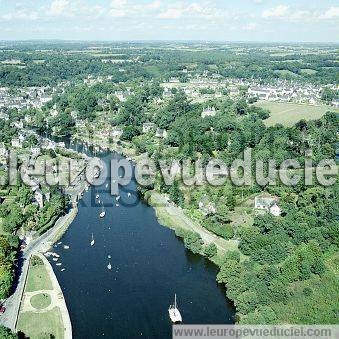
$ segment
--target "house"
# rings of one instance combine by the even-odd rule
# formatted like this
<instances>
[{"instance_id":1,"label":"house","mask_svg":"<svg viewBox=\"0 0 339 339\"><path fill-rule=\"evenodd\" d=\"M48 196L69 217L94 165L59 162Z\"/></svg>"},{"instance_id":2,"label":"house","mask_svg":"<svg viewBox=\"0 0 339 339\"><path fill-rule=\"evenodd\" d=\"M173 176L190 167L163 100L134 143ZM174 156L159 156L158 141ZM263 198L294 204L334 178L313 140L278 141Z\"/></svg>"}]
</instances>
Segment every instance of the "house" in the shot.
<instances>
[{"instance_id":1,"label":"house","mask_svg":"<svg viewBox=\"0 0 339 339\"><path fill-rule=\"evenodd\" d=\"M40 209L42 209L44 205L43 202L44 204L44 196L41 190L39 189L41 188L37 188L34 193L34 197L35 201L38 205Z\"/></svg>"},{"instance_id":2,"label":"house","mask_svg":"<svg viewBox=\"0 0 339 339\"><path fill-rule=\"evenodd\" d=\"M9 153L4 144L5 143L0 143L0 158L6 158L8 157L8 153Z\"/></svg>"},{"instance_id":3,"label":"house","mask_svg":"<svg viewBox=\"0 0 339 339\"><path fill-rule=\"evenodd\" d=\"M339 108L339 99L334 99L331 103L331 105L335 107L335 108Z\"/></svg>"},{"instance_id":4,"label":"house","mask_svg":"<svg viewBox=\"0 0 339 339\"><path fill-rule=\"evenodd\" d=\"M143 126L143 133L147 133L155 129L155 127L156 127L154 123L144 123Z\"/></svg>"},{"instance_id":5,"label":"house","mask_svg":"<svg viewBox=\"0 0 339 339\"><path fill-rule=\"evenodd\" d=\"M113 139L119 140L121 137L123 133L123 129L119 127L113 127L111 135Z\"/></svg>"},{"instance_id":6,"label":"house","mask_svg":"<svg viewBox=\"0 0 339 339\"><path fill-rule=\"evenodd\" d=\"M316 98L312 97L309 99L309 104L314 105L318 102L317 101Z\"/></svg>"},{"instance_id":7,"label":"house","mask_svg":"<svg viewBox=\"0 0 339 339\"><path fill-rule=\"evenodd\" d=\"M75 121L77 119L78 113L77 111L71 111L70 116L71 114L71 116Z\"/></svg>"},{"instance_id":8,"label":"house","mask_svg":"<svg viewBox=\"0 0 339 339\"><path fill-rule=\"evenodd\" d=\"M169 83L180 83L180 80L178 78L172 77L169 79Z\"/></svg>"},{"instance_id":9,"label":"house","mask_svg":"<svg viewBox=\"0 0 339 339\"><path fill-rule=\"evenodd\" d=\"M216 115L216 111L215 107L211 107L209 106L203 110L201 114L202 119L203 118L208 117L214 117Z\"/></svg>"},{"instance_id":10,"label":"house","mask_svg":"<svg viewBox=\"0 0 339 339\"><path fill-rule=\"evenodd\" d=\"M26 115L24 119L27 124L28 122L28 124L32 122L32 117L30 115Z\"/></svg>"},{"instance_id":11,"label":"house","mask_svg":"<svg viewBox=\"0 0 339 339\"><path fill-rule=\"evenodd\" d=\"M268 100L271 94L271 90L267 89L268 88L253 87L251 88L249 88L248 93L252 96L258 97L258 99L263 100Z\"/></svg>"},{"instance_id":12,"label":"house","mask_svg":"<svg viewBox=\"0 0 339 339\"><path fill-rule=\"evenodd\" d=\"M170 88L166 87L164 88L163 97L166 98L171 97L173 94Z\"/></svg>"},{"instance_id":13,"label":"house","mask_svg":"<svg viewBox=\"0 0 339 339\"><path fill-rule=\"evenodd\" d=\"M131 94L130 91L116 91L115 94L119 101L121 102L125 102L127 100L128 96L132 95Z\"/></svg>"},{"instance_id":14,"label":"house","mask_svg":"<svg viewBox=\"0 0 339 339\"><path fill-rule=\"evenodd\" d=\"M0 113L0 120L3 120L8 121L9 119L9 115L5 113Z\"/></svg>"},{"instance_id":15,"label":"house","mask_svg":"<svg viewBox=\"0 0 339 339\"><path fill-rule=\"evenodd\" d=\"M23 121L21 120L19 121L14 123L14 127L16 127L18 129L23 129Z\"/></svg>"},{"instance_id":16,"label":"house","mask_svg":"<svg viewBox=\"0 0 339 339\"><path fill-rule=\"evenodd\" d=\"M255 197L254 206L254 208L258 210L264 210L271 213L272 215L276 216L280 216L281 214L281 210L279 206L278 205L279 200L277 197L269 195L263 195Z\"/></svg>"},{"instance_id":17,"label":"house","mask_svg":"<svg viewBox=\"0 0 339 339\"><path fill-rule=\"evenodd\" d=\"M199 202L199 209L205 216L208 215L212 215L216 213L216 208L214 203L209 201L208 197L205 195L204 195Z\"/></svg>"},{"instance_id":18,"label":"house","mask_svg":"<svg viewBox=\"0 0 339 339\"><path fill-rule=\"evenodd\" d=\"M50 110L50 114L53 118L54 117L58 116L59 113L57 109L52 109Z\"/></svg>"},{"instance_id":19,"label":"house","mask_svg":"<svg viewBox=\"0 0 339 339\"><path fill-rule=\"evenodd\" d=\"M167 131L164 129L157 128L155 136L158 138L167 138Z\"/></svg>"},{"instance_id":20,"label":"house","mask_svg":"<svg viewBox=\"0 0 339 339\"><path fill-rule=\"evenodd\" d=\"M11 144L13 148L22 148L22 143L19 138L14 138L13 140L12 138Z\"/></svg>"},{"instance_id":21,"label":"house","mask_svg":"<svg viewBox=\"0 0 339 339\"><path fill-rule=\"evenodd\" d=\"M41 151L42 150L38 147L31 147L31 153L33 158L34 158L40 155Z\"/></svg>"},{"instance_id":22,"label":"house","mask_svg":"<svg viewBox=\"0 0 339 339\"><path fill-rule=\"evenodd\" d=\"M280 207L276 204L278 203L274 203L270 208L270 213L275 216L280 216L282 212Z\"/></svg>"}]
</instances>

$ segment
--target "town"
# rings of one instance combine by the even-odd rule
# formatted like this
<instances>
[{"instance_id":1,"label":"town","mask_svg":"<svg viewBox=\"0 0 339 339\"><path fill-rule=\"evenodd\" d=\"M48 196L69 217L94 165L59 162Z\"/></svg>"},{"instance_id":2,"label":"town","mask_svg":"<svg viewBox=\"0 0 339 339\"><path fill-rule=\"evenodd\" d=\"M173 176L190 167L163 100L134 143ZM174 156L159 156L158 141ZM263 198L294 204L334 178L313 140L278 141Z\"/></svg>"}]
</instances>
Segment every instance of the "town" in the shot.
<instances>
[{"instance_id":1,"label":"town","mask_svg":"<svg viewBox=\"0 0 339 339\"><path fill-rule=\"evenodd\" d=\"M319 179L318 167L330 177L329 167L334 163L332 177L337 177L337 150L339 89L336 76L336 46L241 43L135 43L57 42L48 44L4 42L0 49L0 253L0 323L6 333L21 332L32 338L49 337L71 338L74 332L99 335L97 324L90 328L78 321L82 310L91 305L99 317L111 319L110 307L119 308L111 300L127 295L120 281L133 281L139 299L144 301L145 288L142 281L157 280L144 275L140 280L132 275L147 272L154 259L154 270L165 287L170 275L163 248L171 251L172 268L186 273L195 295L190 303L187 286L178 284L177 279L169 280L175 286L156 298L167 306L169 296L175 300L168 310L171 319L181 319L176 312L181 304L196 322L201 320L194 309L201 293L211 309L224 310L224 301L215 304L221 287L229 307L227 311L203 313L213 322L248 324L335 323L336 302L330 298L338 290L335 281L337 255L335 210L337 182L325 188ZM112 178L108 176L96 187L86 180L85 168L94 158L100 165L90 176L99 180L101 169L109 166L112 160L127 160L134 172L148 160L156 164L154 180L142 186L136 179L125 183L123 171L114 179L119 194L111 195ZM204 176L200 182L193 181L193 173L200 169L190 165L195 161L205 168L211 164L241 162L250 148L254 161L248 169L255 179L248 185L237 185L228 177L219 185L211 184ZM274 171L291 158L302 166L283 170L291 177L299 173L303 180L289 187L281 179L273 185L266 166L272 165ZM212 277L204 289L189 279L204 274L207 264ZM175 170L169 170L170 186L165 181L161 164L170 164L178 160ZM308 163L312 184L306 184L302 172ZM140 322L130 333L131 338L147 320L140 314ZM263 183L258 179L257 162L262 165ZM127 307L119 310L129 319L131 310ZM119 333L107 323L106 333ZM190 252L178 257L183 246ZM186 174L188 185L179 175ZM83 285L82 274L90 283ZM173 229L173 234L160 225ZM125 333L129 327L122 322ZM33 324L42 322L41 329Z\"/></svg>"}]
</instances>

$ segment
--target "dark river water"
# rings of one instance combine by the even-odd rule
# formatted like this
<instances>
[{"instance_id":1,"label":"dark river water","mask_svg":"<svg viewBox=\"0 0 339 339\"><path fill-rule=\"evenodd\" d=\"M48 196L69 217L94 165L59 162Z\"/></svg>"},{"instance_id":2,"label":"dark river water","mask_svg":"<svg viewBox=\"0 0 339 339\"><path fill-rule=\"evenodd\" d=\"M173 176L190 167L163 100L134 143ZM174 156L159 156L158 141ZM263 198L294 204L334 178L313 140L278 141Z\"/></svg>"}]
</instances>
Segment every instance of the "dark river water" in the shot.
<instances>
[{"instance_id":1,"label":"dark river water","mask_svg":"<svg viewBox=\"0 0 339 339\"><path fill-rule=\"evenodd\" d=\"M134 193L137 185L133 182L121 190L121 201L118 207L114 198L110 195L106 183L85 193L83 199L79 204L79 213L61 240L62 244L55 247L54 251L60 255L61 266L57 266L51 261L65 297L71 318L74 338L96 338L100 337L113 338L171 338L171 325L168 314L168 308L176 292L178 305L185 324L227 324L234 323L234 307L225 297L225 289L216 283L217 267L202 257L193 254L185 249L182 241L176 237L173 231L160 225L157 220L153 209L142 202L138 202ZM104 219L98 218L102 208L95 201L95 194L100 194L100 200L104 202L106 214ZM107 163L116 154L103 154L102 159ZM95 246L90 246L92 232L95 240ZM110 262L112 266L111 271L106 267ZM70 249L64 249L63 245L69 245ZM130 197L127 192L132 192Z\"/></svg>"}]
</instances>

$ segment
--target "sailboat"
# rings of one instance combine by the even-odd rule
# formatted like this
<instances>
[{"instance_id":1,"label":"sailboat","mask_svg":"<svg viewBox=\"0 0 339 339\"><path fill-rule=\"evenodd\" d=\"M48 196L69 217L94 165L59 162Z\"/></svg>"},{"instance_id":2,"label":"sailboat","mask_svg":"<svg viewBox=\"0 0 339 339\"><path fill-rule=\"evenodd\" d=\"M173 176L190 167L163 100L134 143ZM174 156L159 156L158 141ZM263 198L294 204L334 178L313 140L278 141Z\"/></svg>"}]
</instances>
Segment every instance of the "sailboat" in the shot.
<instances>
[{"instance_id":1,"label":"sailboat","mask_svg":"<svg viewBox=\"0 0 339 339\"><path fill-rule=\"evenodd\" d=\"M178 323L182 322L182 318L179 309L177 308L176 297L176 293L175 295L175 300L173 305L170 305L168 310L170 318L173 323Z\"/></svg>"},{"instance_id":2,"label":"sailboat","mask_svg":"<svg viewBox=\"0 0 339 339\"><path fill-rule=\"evenodd\" d=\"M99 218L104 218L106 213L105 214L104 206L102 206L102 211L99 216L101 217Z\"/></svg>"},{"instance_id":3,"label":"sailboat","mask_svg":"<svg viewBox=\"0 0 339 339\"><path fill-rule=\"evenodd\" d=\"M110 262L109 263L107 266L108 270L111 270L112 268L112 266Z\"/></svg>"},{"instance_id":4,"label":"sailboat","mask_svg":"<svg viewBox=\"0 0 339 339\"><path fill-rule=\"evenodd\" d=\"M94 237L92 232L92 240L90 244L92 246L94 246L95 242Z\"/></svg>"}]
</instances>

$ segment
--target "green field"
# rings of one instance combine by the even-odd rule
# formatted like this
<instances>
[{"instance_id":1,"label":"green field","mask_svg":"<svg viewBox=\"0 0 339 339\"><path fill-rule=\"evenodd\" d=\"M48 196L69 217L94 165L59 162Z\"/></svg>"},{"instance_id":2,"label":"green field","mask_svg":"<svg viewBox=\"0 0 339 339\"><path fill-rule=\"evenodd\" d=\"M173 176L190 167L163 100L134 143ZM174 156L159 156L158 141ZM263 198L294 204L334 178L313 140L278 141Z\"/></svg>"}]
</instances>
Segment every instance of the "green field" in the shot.
<instances>
[{"instance_id":1,"label":"green field","mask_svg":"<svg viewBox=\"0 0 339 339\"><path fill-rule=\"evenodd\" d=\"M37 338L49 338L51 333L55 338L60 339L64 337L64 330L62 326L62 320L60 311L57 307L47 312L41 313L27 312L21 313L19 319L17 328L27 336L32 339Z\"/></svg>"},{"instance_id":2,"label":"green field","mask_svg":"<svg viewBox=\"0 0 339 339\"><path fill-rule=\"evenodd\" d=\"M49 277L46 269L44 265L43 264L41 265L30 266L26 285L25 292L33 292L41 290L53 290L52 283Z\"/></svg>"},{"instance_id":3,"label":"green field","mask_svg":"<svg viewBox=\"0 0 339 339\"><path fill-rule=\"evenodd\" d=\"M51 304L51 296L46 293L39 293L39 294L32 296L29 301L32 306L39 311L35 312L30 310L25 309L25 305L21 307L18 319L17 330L22 332L29 338L49 338L51 337L59 339L64 338L64 330L62 316L59 307L55 307L52 309L44 312L44 309ZM32 257L31 261L24 293L24 297L26 299L25 293L46 290L52 290L53 288L49 274L42 260L36 257ZM32 266L32 262L34 262L35 266Z\"/></svg>"},{"instance_id":4,"label":"green field","mask_svg":"<svg viewBox=\"0 0 339 339\"><path fill-rule=\"evenodd\" d=\"M267 109L271 112L271 116L265 121L266 126L272 126L276 124L281 124L285 126L292 126L299 121L303 119L306 120L315 120L320 118L328 111L332 111L339 112L338 110L328 106L323 105L315 106L306 104L284 103L263 101L255 104L257 106Z\"/></svg>"},{"instance_id":5,"label":"green field","mask_svg":"<svg viewBox=\"0 0 339 339\"><path fill-rule=\"evenodd\" d=\"M34 295L30 300L31 305L36 309L44 309L48 307L51 303L51 299L50 295L43 293L39 293L41 294Z\"/></svg>"}]
</instances>

